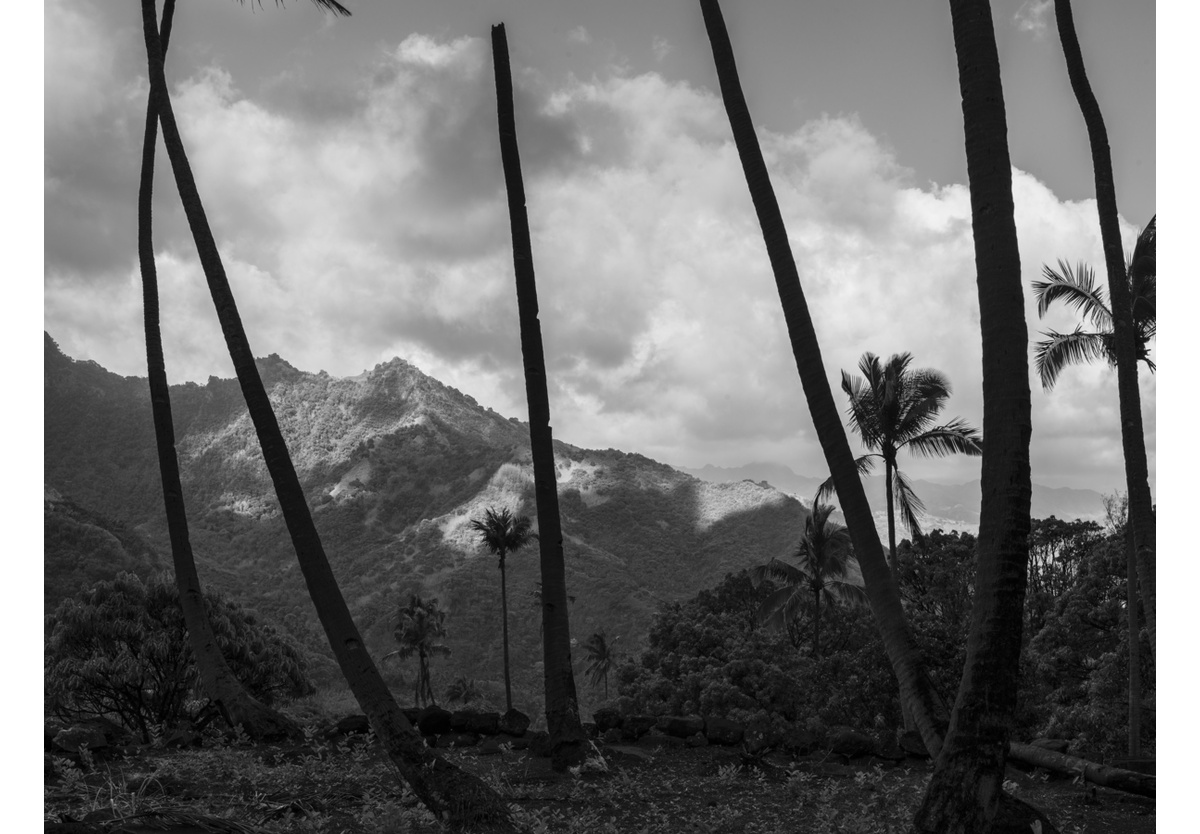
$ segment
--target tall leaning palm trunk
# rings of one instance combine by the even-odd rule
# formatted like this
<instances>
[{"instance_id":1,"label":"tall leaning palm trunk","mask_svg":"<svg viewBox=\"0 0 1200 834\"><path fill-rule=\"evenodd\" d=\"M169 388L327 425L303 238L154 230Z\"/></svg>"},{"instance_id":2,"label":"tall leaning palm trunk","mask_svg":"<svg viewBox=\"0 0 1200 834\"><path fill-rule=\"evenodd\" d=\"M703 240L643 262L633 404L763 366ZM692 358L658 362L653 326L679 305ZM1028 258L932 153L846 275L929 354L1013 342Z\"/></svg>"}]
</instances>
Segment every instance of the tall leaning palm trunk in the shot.
<instances>
[{"instance_id":1,"label":"tall leaning palm trunk","mask_svg":"<svg viewBox=\"0 0 1200 834\"><path fill-rule=\"evenodd\" d=\"M459 829L514 831L507 809L497 794L476 777L455 766L428 749L399 708L378 671L352 619L325 554L287 448L255 363L190 167L173 112L164 72L162 48L156 22L154 0L142 0L143 26L152 94L159 103L159 117L174 176L223 332L307 587L336 659L350 687L389 756L420 800L440 819Z\"/></svg>"},{"instance_id":2,"label":"tall leaning palm trunk","mask_svg":"<svg viewBox=\"0 0 1200 834\"><path fill-rule=\"evenodd\" d=\"M902 608L898 585L888 565L832 393L783 222L741 87L729 38L717 0L699 0L712 47L722 95L773 270L797 366L813 422L836 489L862 571L869 601L900 687L901 696L931 754L940 749L943 721L935 692Z\"/></svg>"},{"instance_id":3,"label":"tall leaning palm trunk","mask_svg":"<svg viewBox=\"0 0 1200 834\"><path fill-rule=\"evenodd\" d=\"M138 253L142 280L148 376L161 482L173 564L181 607L202 688L219 709L230 727L240 725L250 737L263 739L300 733L296 724L254 698L235 676L220 649L207 614L191 546L176 449L171 406L161 335L159 302L152 234L153 175L158 134L159 90L154 89L148 99L138 197ZM163 9L161 43L165 55L172 25L175 0L166 0Z\"/></svg>"},{"instance_id":4,"label":"tall leaning palm trunk","mask_svg":"<svg viewBox=\"0 0 1200 834\"><path fill-rule=\"evenodd\" d=\"M504 24L491 27L498 114L499 137L512 231L517 298L528 407L537 510L542 596L545 707L554 768L561 771L581 761L586 753L586 738L580 721L576 687L572 670L562 534L558 502L547 385L530 236L516 134L510 65Z\"/></svg>"},{"instance_id":5,"label":"tall leaning palm trunk","mask_svg":"<svg viewBox=\"0 0 1200 834\"><path fill-rule=\"evenodd\" d=\"M1130 294L1122 248L1109 142L1102 114L1087 77L1069 0L1055 0L1055 14L1071 85L1086 124L1093 162L1098 215L1108 277L1109 295L1112 312L1113 343L1116 360L1121 429L1129 503L1129 521L1133 529L1139 584L1152 653L1156 657L1156 528L1148 477L1148 468L1137 374L1138 349Z\"/></svg>"},{"instance_id":6,"label":"tall leaning palm trunk","mask_svg":"<svg viewBox=\"0 0 1200 834\"><path fill-rule=\"evenodd\" d=\"M970 834L990 831L1002 805L1015 803L1003 795L1004 764L1014 720L1028 556L1031 491L1029 448L1031 425L1028 348L1000 67L989 0L950 0L961 95L982 338L983 419L982 494L974 599L964 670L949 727L921 808L914 821L915 831Z\"/></svg>"}]
</instances>

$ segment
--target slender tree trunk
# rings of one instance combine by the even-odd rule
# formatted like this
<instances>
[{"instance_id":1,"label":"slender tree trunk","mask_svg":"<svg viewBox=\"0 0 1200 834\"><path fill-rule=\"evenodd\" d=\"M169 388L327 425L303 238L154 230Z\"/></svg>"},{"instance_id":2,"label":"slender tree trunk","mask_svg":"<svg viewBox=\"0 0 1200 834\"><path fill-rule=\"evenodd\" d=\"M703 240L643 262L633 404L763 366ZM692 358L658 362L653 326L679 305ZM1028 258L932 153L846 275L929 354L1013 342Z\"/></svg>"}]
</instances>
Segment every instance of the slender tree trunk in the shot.
<instances>
[{"instance_id":1,"label":"slender tree trunk","mask_svg":"<svg viewBox=\"0 0 1200 834\"><path fill-rule=\"evenodd\" d=\"M820 642L820 619L821 615L820 600L821 595L820 589L816 589L814 596L815 597L814 618L814 659L820 656L819 646Z\"/></svg>"},{"instance_id":2,"label":"slender tree trunk","mask_svg":"<svg viewBox=\"0 0 1200 834\"><path fill-rule=\"evenodd\" d=\"M511 689L510 670L509 639L507 615L506 577L505 555L502 551L499 562L501 575L502 597L502 628L503 650L503 661L506 703L506 710L510 711L513 709Z\"/></svg>"},{"instance_id":3,"label":"slender tree trunk","mask_svg":"<svg viewBox=\"0 0 1200 834\"><path fill-rule=\"evenodd\" d=\"M1120 235L1119 220L1109 144L1102 113L1088 81L1076 32L1069 0L1055 0L1055 14L1071 85L1086 124L1093 162L1098 215L1107 271L1116 358L1121 429L1129 504L1129 521L1134 531L1139 581L1152 652L1156 657L1156 531L1152 500L1148 482L1148 467L1138 382L1137 358L1138 354L1130 293Z\"/></svg>"},{"instance_id":4,"label":"slender tree trunk","mask_svg":"<svg viewBox=\"0 0 1200 834\"><path fill-rule=\"evenodd\" d=\"M910 706L924 743L932 754L940 749L944 720L922 657L905 617L897 584L886 559L833 396L784 225L741 87L729 38L717 0L700 0L725 106L774 273L797 367L814 425L832 477L864 577L865 588L886 649L900 685L901 697Z\"/></svg>"},{"instance_id":5,"label":"slender tree trunk","mask_svg":"<svg viewBox=\"0 0 1200 834\"><path fill-rule=\"evenodd\" d=\"M1138 624L1137 575L1136 548L1133 526L1127 522L1126 527L1127 575L1126 587L1127 623L1129 653L1128 686L1128 754L1133 757L1141 757L1141 686L1140 663L1140 636Z\"/></svg>"},{"instance_id":6,"label":"slender tree trunk","mask_svg":"<svg viewBox=\"0 0 1200 834\"><path fill-rule=\"evenodd\" d=\"M894 464L885 456L885 481L887 516L889 539L889 560L893 574L899 581L899 574L897 562L897 555L894 514L893 475Z\"/></svg>"},{"instance_id":7,"label":"slender tree trunk","mask_svg":"<svg viewBox=\"0 0 1200 834\"><path fill-rule=\"evenodd\" d=\"M352 619L325 554L288 451L260 377L199 196L173 112L165 77L153 0L142 0L143 20L152 95L158 97L163 135L175 178L223 332L309 592L343 674L387 752L419 799L440 819L459 829L513 831L508 809L498 795L481 780L455 766L427 748L399 708L375 666Z\"/></svg>"},{"instance_id":8,"label":"slender tree trunk","mask_svg":"<svg viewBox=\"0 0 1200 834\"><path fill-rule=\"evenodd\" d=\"M1031 425L1028 348L1000 66L988 0L950 0L961 93L982 338L983 419L982 496L975 593L964 670L950 724L914 828L922 832L976 834L989 831L1002 808L1016 801L1003 796L1004 761L1014 722L1028 556L1031 490L1029 448Z\"/></svg>"},{"instance_id":9,"label":"slender tree trunk","mask_svg":"<svg viewBox=\"0 0 1200 834\"><path fill-rule=\"evenodd\" d=\"M174 569L181 607L202 687L231 727L241 726L251 738L261 739L300 734L296 724L254 698L235 676L221 652L207 614L191 546L174 435L172 411L161 336L159 300L152 237L152 191L158 128L159 97L153 89L148 98L138 200L138 251L142 279L148 377L161 480ZM166 0L162 14L161 40L164 56L170 36L175 0Z\"/></svg>"},{"instance_id":10,"label":"slender tree trunk","mask_svg":"<svg viewBox=\"0 0 1200 834\"><path fill-rule=\"evenodd\" d=\"M542 590L545 707L555 769L561 771L584 760L588 743L580 721L576 687L572 670L563 545L557 491L544 354L540 329L534 267L515 125L510 67L504 23L491 27L498 110L499 135L512 231L518 308L528 407L537 510Z\"/></svg>"}]
</instances>

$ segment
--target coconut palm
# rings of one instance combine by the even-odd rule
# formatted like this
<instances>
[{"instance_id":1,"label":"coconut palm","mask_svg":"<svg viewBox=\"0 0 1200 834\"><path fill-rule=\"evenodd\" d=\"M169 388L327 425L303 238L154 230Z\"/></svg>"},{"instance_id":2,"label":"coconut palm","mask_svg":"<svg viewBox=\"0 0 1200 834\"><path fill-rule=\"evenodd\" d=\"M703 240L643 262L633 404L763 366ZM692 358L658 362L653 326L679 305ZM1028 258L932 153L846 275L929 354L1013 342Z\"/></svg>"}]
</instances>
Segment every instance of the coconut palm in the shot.
<instances>
[{"instance_id":1,"label":"coconut palm","mask_svg":"<svg viewBox=\"0 0 1200 834\"><path fill-rule=\"evenodd\" d=\"M531 453L533 461L543 595L542 609L545 707L554 768L559 771L583 762L588 742L580 720L576 687L572 667L566 582L544 355L538 312L538 302L527 213L516 133L510 65L504 24L491 28L498 112L499 141L511 223L520 336L529 415Z\"/></svg>"},{"instance_id":2,"label":"coconut palm","mask_svg":"<svg viewBox=\"0 0 1200 834\"><path fill-rule=\"evenodd\" d=\"M516 516L506 508L498 512L489 507L485 512L484 518L471 520L471 526L479 533L482 543L497 556L501 579L502 613L503 667L507 710L513 710L511 689L508 626L507 621L506 558L508 553L518 550L534 537L531 518L524 516Z\"/></svg>"},{"instance_id":3,"label":"coconut palm","mask_svg":"<svg viewBox=\"0 0 1200 834\"><path fill-rule=\"evenodd\" d=\"M944 374L932 369L908 369L913 357L910 353L895 354L884 363L872 353L866 351L858 363L862 378L842 372L842 388L849 398L851 423L866 448L876 450L865 459L882 458L885 468L885 485L890 555L894 572L896 559L895 508L899 508L903 522L915 538L920 536L919 516L925 509L908 480L898 468L897 457L902 448L927 457L941 457L956 453L979 456L982 450L980 434L959 417L939 426L932 425L951 394L949 383Z\"/></svg>"},{"instance_id":4,"label":"coconut palm","mask_svg":"<svg viewBox=\"0 0 1200 834\"><path fill-rule=\"evenodd\" d=\"M331 568L272 407L264 387L198 191L173 110L166 80L154 0L142 0L143 32L147 54L151 96L154 101L177 188L247 407L311 598L342 673L388 755L416 795L437 818L457 827L507 832L514 830L510 813L498 795L479 778L450 763L427 746L400 709L375 665L355 624Z\"/></svg>"},{"instance_id":5,"label":"coconut palm","mask_svg":"<svg viewBox=\"0 0 1200 834\"><path fill-rule=\"evenodd\" d=\"M587 658L588 663L585 670L590 677L592 686L598 686L602 680L604 684L605 699L609 698L607 679L610 672L616 664L618 654L613 647L620 640L619 636L609 640L606 635L605 631L601 630L591 635L583 645Z\"/></svg>"},{"instance_id":6,"label":"coconut palm","mask_svg":"<svg viewBox=\"0 0 1200 834\"><path fill-rule=\"evenodd\" d=\"M1153 504L1148 481L1148 468L1137 369L1138 356L1137 302L1131 298L1131 288L1123 254L1109 143L1102 113L1088 80L1069 0L1055 0L1055 15L1071 85L1086 124L1094 170L1097 210L1105 259L1112 316L1112 343L1116 361L1119 406L1130 520L1132 525L1139 583L1152 652L1156 656L1156 530ZM1132 266L1138 270L1136 248Z\"/></svg>"},{"instance_id":7,"label":"coconut palm","mask_svg":"<svg viewBox=\"0 0 1200 834\"><path fill-rule=\"evenodd\" d=\"M294 722L254 698L237 679L219 649L203 603L203 595L192 551L175 442L173 420L163 347L152 229L153 179L158 131L159 98L153 89L148 96L138 196L138 255L142 281L148 380L163 496L174 571L182 610L203 690L231 726L240 725L251 738L269 738L282 735L299 735L299 728ZM165 59L172 27L175 0L165 0L160 27L161 50ZM334 2L314 0L318 5L349 16L349 12Z\"/></svg>"},{"instance_id":8,"label":"coconut palm","mask_svg":"<svg viewBox=\"0 0 1200 834\"><path fill-rule=\"evenodd\" d=\"M713 52L720 89L748 187L761 226L793 352L815 430L829 467L862 571L870 603L904 700L929 751L940 749L943 715L939 700L903 611L898 585L889 568L833 396L784 225L741 86L726 26L717 0L699 0Z\"/></svg>"},{"instance_id":9,"label":"coconut palm","mask_svg":"<svg viewBox=\"0 0 1200 834\"><path fill-rule=\"evenodd\" d=\"M399 645L399 648L385 656L384 660L395 657L401 660L417 656L417 676L414 682L414 704L420 706L435 703L429 665L430 659L435 656L448 656L451 652L449 647L436 641L446 636L445 613L439 606L436 598L426 601L414 593L406 605L399 609L397 622L393 630L393 637Z\"/></svg>"},{"instance_id":10,"label":"coconut palm","mask_svg":"<svg viewBox=\"0 0 1200 834\"><path fill-rule=\"evenodd\" d=\"M1024 595L1027 575L1031 491L1029 445L1032 430L1026 326L1000 65L989 0L949 0L961 98L982 344L983 433L987 441L982 455L980 528L977 539L975 592L963 674L951 718L926 794L912 826L915 831L965 834L991 830L1001 804L1017 802L1003 795L1002 784L1018 689Z\"/></svg>"},{"instance_id":11,"label":"coconut palm","mask_svg":"<svg viewBox=\"0 0 1200 834\"><path fill-rule=\"evenodd\" d=\"M813 618L813 656L819 655L821 603L851 605L868 604L865 589L846 579L853 556L852 542L847 528L828 520L835 507L814 500L812 511L805 520L804 532L793 557L797 565L776 558L751 570L751 578L756 584L769 579L782 586L763 601L758 612L760 623L777 628L786 627L803 609L811 607Z\"/></svg>"},{"instance_id":12,"label":"coconut palm","mask_svg":"<svg viewBox=\"0 0 1200 834\"><path fill-rule=\"evenodd\" d=\"M1037 343L1035 353L1036 366L1042 386L1047 391L1052 389L1059 374L1066 365L1102 360L1115 368L1117 363L1111 312L1107 304L1104 289L1096 285L1094 270L1081 262L1075 269L1060 259L1058 270L1043 266L1044 280L1032 283L1040 317L1044 316L1053 303L1060 300L1077 309L1094 329L1086 331L1080 325L1071 333L1046 332L1047 339ZM1157 368L1150 356L1149 343L1156 336L1156 218L1152 218L1138 238L1125 270L1125 278L1131 296L1137 361L1145 362L1152 374Z\"/></svg>"}]
</instances>

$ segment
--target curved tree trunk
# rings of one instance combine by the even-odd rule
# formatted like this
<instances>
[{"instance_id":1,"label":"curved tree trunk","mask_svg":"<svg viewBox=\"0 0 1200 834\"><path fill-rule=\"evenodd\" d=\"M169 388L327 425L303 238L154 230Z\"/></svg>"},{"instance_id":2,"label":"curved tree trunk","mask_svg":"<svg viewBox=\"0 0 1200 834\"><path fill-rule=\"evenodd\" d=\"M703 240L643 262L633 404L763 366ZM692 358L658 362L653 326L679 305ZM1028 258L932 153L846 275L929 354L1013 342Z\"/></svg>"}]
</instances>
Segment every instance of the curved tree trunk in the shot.
<instances>
[{"instance_id":1,"label":"curved tree trunk","mask_svg":"<svg viewBox=\"0 0 1200 834\"><path fill-rule=\"evenodd\" d=\"M1027 571L1031 492L1029 448L1031 429L1028 346L1000 69L989 0L950 0L962 103L982 338L983 420L982 495L975 594L963 676L949 727L921 808L914 821L915 831L970 834L989 831L1002 806L1014 802L1002 794L1004 763L1014 719Z\"/></svg>"},{"instance_id":2,"label":"curved tree trunk","mask_svg":"<svg viewBox=\"0 0 1200 834\"><path fill-rule=\"evenodd\" d=\"M489 786L428 749L399 708L375 666L352 619L325 554L279 426L260 377L199 196L173 112L165 77L153 0L142 0L143 20L152 95L157 95L164 139L176 181L223 332L307 587L336 659L350 687L389 756L420 800L440 819L457 828L469 827L472 831L514 831L506 805Z\"/></svg>"},{"instance_id":3,"label":"curved tree trunk","mask_svg":"<svg viewBox=\"0 0 1200 834\"><path fill-rule=\"evenodd\" d=\"M894 467L893 463L885 457L885 482L887 517L889 540L889 551L888 556L892 571L898 582L899 576L897 561L898 556L896 542L894 512L894 498L893 489Z\"/></svg>"},{"instance_id":4,"label":"curved tree trunk","mask_svg":"<svg viewBox=\"0 0 1200 834\"><path fill-rule=\"evenodd\" d=\"M740 84L732 49L717 0L699 0L712 47L722 95L774 274L797 366L813 422L833 480L864 577L865 588L886 649L900 685L901 697L910 708L924 743L931 753L940 749L944 720L920 651L914 639L902 609L898 586L886 559L831 390L783 222Z\"/></svg>"},{"instance_id":5,"label":"curved tree trunk","mask_svg":"<svg viewBox=\"0 0 1200 834\"><path fill-rule=\"evenodd\" d=\"M503 665L506 701L506 710L510 711L513 709L511 689L509 643L507 615L506 574L505 555L502 551L499 558L499 563L501 575L502 605L502 629L503 651Z\"/></svg>"},{"instance_id":6,"label":"curved tree trunk","mask_svg":"<svg viewBox=\"0 0 1200 834\"><path fill-rule=\"evenodd\" d=\"M1107 271L1116 358L1121 429L1129 503L1129 521L1134 530L1139 582L1152 653L1156 657L1156 532L1153 505L1148 482L1148 467L1137 374L1137 342L1132 313L1132 305L1120 235L1119 220L1109 145L1103 117L1086 75L1069 0L1055 0L1055 15L1071 84L1086 124L1093 162L1098 215Z\"/></svg>"},{"instance_id":7,"label":"curved tree trunk","mask_svg":"<svg viewBox=\"0 0 1200 834\"><path fill-rule=\"evenodd\" d=\"M1128 739L1127 752L1132 757L1140 757L1142 753L1141 746L1141 691L1140 658L1140 631L1138 627L1137 581L1136 547L1135 547L1133 526L1127 520L1126 527L1127 572L1126 583L1126 603L1127 635L1129 650L1128 686Z\"/></svg>"},{"instance_id":8,"label":"curved tree trunk","mask_svg":"<svg viewBox=\"0 0 1200 834\"><path fill-rule=\"evenodd\" d=\"M161 482L175 576L183 615L202 688L232 728L240 725L250 738L265 739L301 734L296 724L254 698L234 675L218 645L206 611L191 546L176 449L169 390L161 335L159 301L152 237L152 194L158 127L159 98L153 89L148 98L138 197L138 253L142 280L148 376ZM165 55L172 25L175 0L165 0L161 29L162 50Z\"/></svg>"},{"instance_id":9,"label":"curved tree trunk","mask_svg":"<svg viewBox=\"0 0 1200 834\"><path fill-rule=\"evenodd\" d=\"M499 135L512 231L518 310L528 406L537 509L542 594L545 706L555 769L561 771L584 760L587 742L580 720L576 688L572 670L563 546L557 491L545 365L528 222L516 134L510 66L504 24L491 28L498 111Z\"/></svg>"}]
</instances>

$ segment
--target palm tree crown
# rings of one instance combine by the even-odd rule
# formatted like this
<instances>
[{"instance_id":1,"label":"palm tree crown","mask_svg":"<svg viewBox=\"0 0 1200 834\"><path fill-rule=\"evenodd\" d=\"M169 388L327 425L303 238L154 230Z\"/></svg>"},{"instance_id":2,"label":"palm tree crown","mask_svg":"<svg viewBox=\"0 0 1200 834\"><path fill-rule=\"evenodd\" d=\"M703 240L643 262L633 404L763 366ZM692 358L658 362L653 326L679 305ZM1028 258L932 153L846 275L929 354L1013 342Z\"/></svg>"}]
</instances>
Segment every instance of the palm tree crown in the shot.
<instances>
[{"instance_id":1,"label":"palm tree crown","mask_svg":"<svg viewBox=\"0 0 1200 834\"><path fill-rule=\"evenodd\" d=\"M819 652L820 605L823 598L829 604L864 604L867 600L864 588L847 580L853 551L848 529L828 520L835 507L814 500L812 512L806 520L804 532L793 557L798 562L794 565L776 558L751 570L751 578L756 584L768 579L782 583L781 587L761 603L758 614L760 622L770 626L788 628L804 608L813 605L813 654Z\"/></svg>"},{"instance_id":2,"label":"palm tree crown","mask_svg":"<svg viewBox=\"0 0 1200 834\"><path fill-rule=\"evenodd\" d=\"M497 555L499 560L499 567L503 568L508 553L519 549L530 541L535 535L532 530L532 520L527 516L515 516L508 508L498 511L488 508L483 519L472 519L469 525L479 533L481 542L493 553Z\"/></svg>"},{"instance_id":3,"label":"palm tree crown","mask_svg":"<svg viewBox=\"0 0 1200 834\"><path fill-rule=\"evenodd\" d=\"M859 459L860 468L868 471L873 458L880 457L884 461L888 511L889 545L893 561L896 553L893 505L897 505L904 523L915 538L921 535L918 517L925 509L908 480L898 468L897 455L904 448L927 457L941 457L956 453L979 456L982 452L982 439L978 431L959 417L935 427L936 418L950 396L950 385L944 374L932 369L909 369L913 356L908 352L892 355L885 364L873 353L865 352L858 365L863 377L853 377L842 371L842 387L850 401L849 413L852 425L866 447L876 451Z\"/></svg>"},{"instance_id":4,"label":"palm tree crown","mask_svg":"<svg viewBox=\"0 0 1200 834\"><path fill-rule=\"evenodd\" d=\"M1061 259L1057 271L1048 266L1043 267L1044 280L1032 283L1040 317L1044 316L1054 302L1060 300L1079 311L1091 323L1091 331L1079 326L1071 333L1045 332L1046 339L1036 344L1035 363L1043 388L1048 391L1052 389L1060 372L1068 365L1103 360L1113 367L1117 364L1111 312L1104 288L1096 284L1094 269L1080 262L1074 270ZM1149 354L1149 342L1156 337L1156 216L1139 235L1125 272L1131 298L1137 359L1146 363L1152 373L1157 369Z\"/></svg>"},{"instance_id":5,"label":"palm tree crown","mask_svg":"<svg viewBox=\"0 0 1200 834\"><path fill-rule=\"evenodd\" d=\"M619 638L608 639L605 632L602 630L591 635L582 646L587 654L588 664L585 671L589 676L593 686L598 686L602 680L605 688L605 699L608 695L607 676L615 665L617 656L614 647Z\"/></svg>"}]
</instances>

